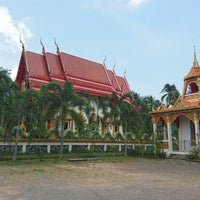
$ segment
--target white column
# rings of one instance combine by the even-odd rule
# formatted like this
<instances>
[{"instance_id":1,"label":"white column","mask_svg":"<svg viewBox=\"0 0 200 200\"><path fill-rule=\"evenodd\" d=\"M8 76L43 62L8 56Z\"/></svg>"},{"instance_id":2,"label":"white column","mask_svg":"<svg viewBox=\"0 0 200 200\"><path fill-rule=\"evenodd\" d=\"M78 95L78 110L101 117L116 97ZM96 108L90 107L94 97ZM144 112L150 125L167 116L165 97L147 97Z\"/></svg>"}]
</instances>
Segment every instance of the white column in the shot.
<instances>
[{"instance_id":1,"label":"white column","mask_svg":"<svg viewBox=\"0 0 200 200\"><path fill-rule=\"evenodd\" d=\"M51 144L48 144L47 147L47 153L51 153Z\"/></svg>"},{"instance_id":2,"label":"white column","mask_svg":"<svg viewBox=\"0 0 200 200\"><path fill-rule=\"evenodd\" d=\"M108 145L104 144L104 152L108 151L107 150L107 146Z\"/></svg>"},{"instance_id":3,"label":"white column","mask_svg":"<svg viewBox=\"0 0 200 200\"><path fill-rule=\"evenodd\" d=\"M169 122L167 122L167 126L168 138L168 150L171 152L173 152L173 148L172 139L172 134L171 123Z\"/></svg>"},{"instance_id":4,"label":"white column","mask_svg":"<svg viewBox=\"0 0 200 200\"><path fill-rule=\"evenodd\" d=\"M121 145L119 145L119 152L121 152Z\"/></svg>"},{"instance_id":5,"label":"white column","mask_svg":"<svg viewBox=\"0 0 200 200\"><path fill-rule=\"evenodd\" d=\"M72 150L72 144L69 144L69 152L73 151Z\"/></svg>"},{"instance_id":6,"label":"white column","mask_svg":"<svg viewBox=\"0 0 200 200\"><path fill-rule=\"evenodd\" d=\"M22 152L25 153L26 153L26 144L23 144L22 147Z\"/></svg>"},{"instance_id":7,"label":"white column","mask_svg":"<svg viewBox=\"0 0 200 200\"><path fill-rule=\"evenodd\" d=\"M199 124L198 120L196 120L194 121L195 129L195 133L196 145L200 144L199 143Z\"/></svg>"},{"instance_id":8,"label":"white column","mask_svg":"<svg viewBox=\"0 0 200 200\"><path fill-rule=\"evenodd\" d=\"M157 125L154 121L153 126L153 135L154 133L153 138L154 142L153 140L154 147L154 151L156 151L156 147L157 133Z\"/></svg>"},{"instance_id":9,"label":"white column","mask_svg":"<svg viewBox=\"0 0 200 200\"><path fill-rule=\"evenodd\" d=\"M167 140L167 134L166 129L166 125L164 124L163 128L164 136L164 140Z\"/></svg>"}]
</instances>

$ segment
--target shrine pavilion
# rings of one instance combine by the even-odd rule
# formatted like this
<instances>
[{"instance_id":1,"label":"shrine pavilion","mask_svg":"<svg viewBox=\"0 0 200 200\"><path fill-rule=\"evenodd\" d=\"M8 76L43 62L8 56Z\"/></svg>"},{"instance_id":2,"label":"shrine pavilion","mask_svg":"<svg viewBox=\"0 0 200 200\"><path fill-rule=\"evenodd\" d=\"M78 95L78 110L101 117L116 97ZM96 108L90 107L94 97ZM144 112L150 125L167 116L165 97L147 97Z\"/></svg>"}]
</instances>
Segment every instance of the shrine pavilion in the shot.
<instances>
[{"instance_id":1,"label":"shrine pavilion","mask_svg":"<svg viewBox=\"0 0 200 200\"><path fill-rule=\"evenodd\" d=\"M199 92L200 86L200 67L197 61L195 47L194 50L194 59L193 64L188 74L184 78L184 84L182 94L182 96L180 95L175 104L170 106L160 105L156 110L152 110L151 114L153 121L153 125L154 135L157 135L157 126L159 122L162 122L163 128L163 134L164 138L163 143L167 145L165 145L165 149L170 153L172 153L176 151L181 153L188 153L193 147L198 145L200 137L199 138L200 129L199 125L200 119L200 90ZM178 128L178 137L177 141L173 140L172 130L172 126L173 122Z\"/></svg>"}]
</instances>

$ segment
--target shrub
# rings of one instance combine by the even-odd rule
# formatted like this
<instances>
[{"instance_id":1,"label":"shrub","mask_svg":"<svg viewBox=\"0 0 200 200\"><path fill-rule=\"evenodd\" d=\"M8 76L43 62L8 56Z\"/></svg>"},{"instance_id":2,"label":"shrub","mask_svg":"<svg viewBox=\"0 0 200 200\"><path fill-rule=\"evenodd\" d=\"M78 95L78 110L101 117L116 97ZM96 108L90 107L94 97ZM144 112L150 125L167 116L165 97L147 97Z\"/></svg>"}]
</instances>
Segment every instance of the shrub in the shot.
<instances>
[{"instance_id":1,"label":"shrub","mask_svg":"<svg viewBox=\"0 0 200 200\"><path fill-rule=\"evenodd\" d=\"M127 132L125 133L127 140L133 140L132 134L133 136L133 134L129 132Z\"/></svg>"},{"instance_id":2,"label":"shrub","mask_svg":"<svg viewBox=\"0 0 200 200\"><path fill-rule=\"evenodd\" d=\"M107 139L113 140L113 138L110 132L108 131L104 133L103 138L104 140Z\"/></svg>"},{"instance_id":3,"label":"shrub","mask_svg":"<svg viewBox=\"0 0 200 200\"><path fill-rule=\"evenodd\" d=\"M54 133L58 139L59 137L59 132L56 128L52 128L50 129L49 129L47 133L46 138L48 138Z\"/></svg>"},{"instance_id":4,"label":"shrub","mask_svg":"<svg viewBox=\"0 0 200 200\"><path fill-rule=\"evenodd\" d=\"M98 131L93 131L91 137L91 139L97 139L101 140L102 138L102 137Z\"/></svg>"},{"instance_id":5,"label":"shrub","mask_svg":"<svg viewBox=\"0 0 200 200\"><path fill-rule=\"evenodd\" d=\"M144 146L139 146L136 148L132 149L128 151L128 155L131 156L136 156L148 158L162 158L162 159L166 158L166 153L163 151L165 150L159 149L156 151L154 151L153 147L151 148L144 149Z\"/></svg>"},{"instance_id":6,"label":"shrub","mask_svg":"<svg viewBox=\"0 0 200 200\"><path fill-rule=\"evenodd\" d=\"M69 129L67 129L64 133L64 138L67 139L75 139L76 137L76 136L73 130Z\"/></svg>"},{"instance_id":7,"label":"shrub","mask_svg":"<svg viewBox=\"0 0 200 200\"><path fill-rule=\"evenodd\" d=\"M19 127L15 126L15 128L14 126L11 132L11 136L14 137L15 137L17 132L18 130L18 134L23 138L27 137L26 136L23 131L21 127Z\"/></svg>"},{"instance_id":8,"label":"shrub","mask_svg":"<svg viewBox=\"0 0 200 200\"><path fill-rule=\"evenodd\" d=\"M198 147L194 148L189 152L188 159L193 160L200 160L200 146L196 146Z\"/></svg>"},{"instance_id":9,"label":"shrub","mask_svg":"<svg viewBox=\"0 0 200 200\"><path fill-rule=\"evenodd\" d=\"M120 132L116 132L115 135L114 140L124 140L124 139L121 133Z\"/></svg>"}]
</instances>

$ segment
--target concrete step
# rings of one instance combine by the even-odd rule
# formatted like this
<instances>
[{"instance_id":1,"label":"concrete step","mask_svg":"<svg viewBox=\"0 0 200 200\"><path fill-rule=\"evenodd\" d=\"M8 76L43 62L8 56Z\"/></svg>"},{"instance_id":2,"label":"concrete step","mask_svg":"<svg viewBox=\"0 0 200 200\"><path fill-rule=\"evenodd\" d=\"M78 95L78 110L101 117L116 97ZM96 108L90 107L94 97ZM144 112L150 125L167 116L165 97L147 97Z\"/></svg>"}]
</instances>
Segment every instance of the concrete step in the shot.
<instances>
[{"instance_id":1,"label":"concrete step","mask_svg":"<svg viewBox=\"0 0 200 200\"><path fill-rule=\"evenodd\" d=\"M171 155L167 158L171 159L184 160L188 159L187 158L187 155L185 154L172 154L174 153L170 154Z\"/></svg>"}]
</instances>

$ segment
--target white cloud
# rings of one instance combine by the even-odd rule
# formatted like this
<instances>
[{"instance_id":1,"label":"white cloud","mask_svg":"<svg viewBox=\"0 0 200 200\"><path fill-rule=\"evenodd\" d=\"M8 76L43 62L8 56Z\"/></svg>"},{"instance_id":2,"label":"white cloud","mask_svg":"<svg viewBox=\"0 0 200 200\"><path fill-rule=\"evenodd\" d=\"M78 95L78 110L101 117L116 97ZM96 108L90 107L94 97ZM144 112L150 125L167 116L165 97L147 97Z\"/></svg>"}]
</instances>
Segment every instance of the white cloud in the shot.
<instances>
[{"instance_id":1,"label":"white cloud","mask_svg":"<svg viewBox=\"0 0 200 200\"><path fill-rule=\"evenodd\" d=\"M133 7L137 7L147 2L148 1L150 0L129 0L128 3L129 5Z\"/></svg>"},{"instance_id":2,"label":"white cloud","mask_svg":"<svg viewBox=\"0 0 200 200\"><path fill-rule=\"evenodd\" d=\"M0 50L5 51L11 51L15 52L21 49L20 45L19 40L21 36L23 42L26 43L26 40L30 39L33 35L33 34L26 24L28 19L29 18L26 18L20 21L15 21L10 14L8 8L4 6L0 6Z\"/></svg>"},{"instance_id":3,"label":"white cloud","mask_svg":"<svg viewBox=\"0 0 200 200\"><path fill-rule=\"evenodd\" d=\"M84 7L88 9L94 8L99 10L103 10L103 11L107 10L109 11L114 9L115 10L124 10L131 8L131 9L136 8L149 1L151 0L84 0L83 3Z\"/></svg>"},{"instance_id":4,"label":"white cloud","mask_svg":"<svg viewBox=\"0 0 200 200\"><path fill-rule=\"evenodd\" d=\"M115 3L121 7L130 7L135 8L140 6L145 3L149 1L150 0L114 0Z\"/></svg>"},{"instance_id":5,"label":"white cloud","mask_svg":"<svg viewBox=\"0 0 200 200\"><path fill-rule=\"evenodd\" d=\"M13 81L15 81L18 70L18 67L15 67L11 69L10 76Z\"/></svg>"}]
</instances>

